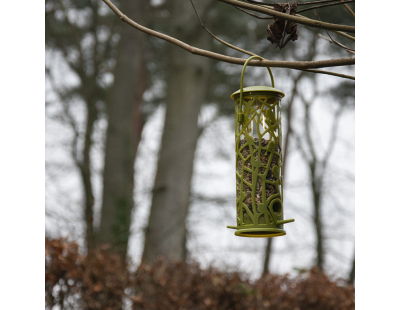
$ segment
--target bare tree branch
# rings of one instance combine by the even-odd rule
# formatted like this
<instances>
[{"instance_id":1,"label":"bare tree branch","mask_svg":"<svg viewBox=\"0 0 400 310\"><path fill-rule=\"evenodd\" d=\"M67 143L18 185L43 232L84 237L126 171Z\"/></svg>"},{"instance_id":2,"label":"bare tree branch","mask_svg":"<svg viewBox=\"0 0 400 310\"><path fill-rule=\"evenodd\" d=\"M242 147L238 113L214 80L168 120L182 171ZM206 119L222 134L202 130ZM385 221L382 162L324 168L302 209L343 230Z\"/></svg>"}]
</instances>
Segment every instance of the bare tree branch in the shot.
<instances>
[{"instance_id":1,"label":"bare tree branch","mask_svg":"<svg viewBox=\"0 0 400 310\"><path fill-rule=\"evenodd\" d=\"M239 51L248 55L255 55L255 54L246 50L242 49L227 42L219 38L215 35L206 27L205 26L200 17L192 0L190 0L191 3L195 13L200 23L201 27L215 39L221 43L235 50Z\"/></svg>"},{"instance_id":2,"label":"bare tree branch","mask_svg":"<svg viewBox=\"0 0 400 310\"><path fill-rule=\"evenodd\" d=\"M337 2L325 4L320 5L316 6L314 6L302 9L297 12L298 13L304 12L309 10L322 8L332 6L338 5L340 4L347 5L346 3L356 2L354 1L356 0L341 0L341 2Z\"/></svg>"},{"instance_id":3,"label":"bare tree branch","mask_svg":"<svg viewBox=\"0 0 400 310\"><path fill-rule=\"evenodd\" d=\"M206 27L205 26L196 10L195 6L192 0L190 0L196 15L200 23L202 28L206 31L215 39L221 43L233 49L252 56L258 56L264 59L264 58L256 54L240 48L229 43L219 38L215 35ZM303 69L300 70L315 73L317 73L335 76L355 80L355 78L356 77L343 74L321 70Z\"/></svg>"},{"instance_id":4,"label":"bare tree branch","mask_svg":"<svg viewBox=\"0 0 400 310\"><path fill-rule=\"evenodd\" d=\"M229 63L243 65L247 59L232 57L197 48L187 44L175 38L145 27L135 22L122 13L110 0L103 0L120 18L123 21L135 28L141 31L159 38L174 44L188 51L193 54L207 57ZM355 65L355 58L342 58L340 59L335 59L315 61L281 61L259 60L253 60L249 62L249 66L272 67L276 67L296 69L302 70L307 69L313 69L327 67Z\"/></svg>"},{"instance_id":5,"label":"bare tree branch","mask_svg":"<svg viewBox=\"0 0 400 310\"><path fill-rule=\"evenodd\" d=\"M331 130L330 139L328 144L328 148L326 150L323 158L321 163L322 171L321 173L325 173L328 161L331 156L332 155L334 146L335 146L338 134L339 125L339 121L340 117L344 111L343 107L339 107L336 111L334 115L333 124Z\"/></svg>"},{"instance_id":6,"label":"bare tree branch","mask_svg":"<svg viewBox=\"0 0 400 310\"><path fill-rule=\"evenodd\" d=\"M286 112L287 123L286 128L286 133L285 140L283 148L284 152L283 151L282 168L282 173L283 177L286 169L288 154L288 148L290 140L291 134L293 130L291 125L292 121L292 116L293 104L294 100L297 95L298 91L298 84L303 75L303 73L301 73L294 79L291 94L292 94L289 100Z\"/></svg>"},{"instance_id":7,"label":"bare tree branch","mask_svg":"<svg viewBox=\"0 0 400 310\"><path fill-rule=\"evenodd\" d=\"M349 35L343 32L339 31L332 31L342 36L352 40L355 41L355 37Z\"/></svg>"},{"instance_id":8,"label":"bare tree branch","mask_svg":"<svg viewBox=\"0 0 400 310\"><path fill-rule=\"evenodd\" d=\"M310 150L312 156L315 161L321 163L321 168L320 173L322 176L325 172L327 165L327 163L331 155L332 155L334 146L335 146L338 134L339 124L339 120L344 111L344 110L341 106L335 111L333 119L333 123L331 129L330 137L327 148L325 152L323 157L319 160L313 147L314 144L311 137L310 118L309 110L313 102L309 102L304 98L303 94L299 93L299 97L303 102L305 106L305 118L306 137Z\"/></svg>"},{"instance_id":9,"label":"bare tree branch","mask_svg":"<svg viewBox=\"0 0 400 310\"><path fill-rule=\"evenodd\" d=\"M339 73L333 72L322 70L308 69L304 69L306 70L301 70L303 71L315 73L319 73L327 75L335 76L344 78L348 79L355 80L355 77L353 76L348 75ZM293 68L296 70L300 70L302 69L297 69Z\"/></svg>"},{"instance_id":10,"label":"bare tree branch","mask_svg":"<svg viewBox=\"0 0 400 310\"><path fill-rule=\"evenodd\" d=\"M250 4L245 2L234 0L219 0L219 1L246 9L266 14L272 16L288 20L311 27L329 30L345 31L346 32L355 33L355 27L353 26L335 24L323 22L307 18L291 15L279 12L269 8Z\"/></svg>"},{"instance_id":11,"label":"bare tree branch","mask_svg":"<svg viewBox=\"0 0 400 310\"><path fill-rule=\"evenodd\" d=\"M270 20L275 18L273 17L262 17L252 13L248 12L245 10L239 7L235 6L233 6L237 9L245 13L258 19Z\"/></svg>"},{"instance_id":12,"label":"bare tree branch","mask_svg":"<svg viewBox=\"0 0 400 310\"><path fill-rule=\"evenodd\" d=\"M298 6L305 5L314 5L319 3L323 3L336 2L341 0L322 0L320 1L304 2L298 3ZM258 1L250 0L244 0L247 2L256 4L266 6L272 6L276 3L266 3Z\"/></svg>"},{"instance_id":13,"label":"bare tree branch","mask_svg":"<svg viewBox=\"0 0 400 310\"><path fill-rule=\"evenodd\" d=\"M350 52L354 52L353 54L355 54L355 50L356 49L352 49L344 45L339 42L338 42L332 38L328 31L326 31L326 32L333 43L334 43L341 47Z\"/></svg>"},{"instance_id":14,"label":"bare tree branch","mask_svg":"<svg viewBox=\"0 0 400 310\"><path fill-rule=\"evenodd\" d=\"M292 131L292 134L295 139L297 147L297 148L301 153L302 156L309 166L310 166L312 162L307 153L302 143L299 135L294 131Z\"/></svg>"},{"instance_id":15,"label":"bare tree branch","mask_svg":"<svg viewBox=\"0 0 400 310\"><path fill-rule=\"evenodd\" d=\"M305 99L300 92L299 94L304 104L305 108L305 136L308 143L309 149L314 162L318 161L317 160L317 157L316 152L314 148L314 144L311 135L311 128L310 111L311 105L315 102L313 101L310 102L305 100Z\"/></svg>"},{"instance_id":16,"label":"bare tree branch","mask_svg":"<svg viewBox=\"0 0 400 310\"><path fill-rule=\"evenodd\" d=\"M353 17L355 20L355 14L348 5L344 3L346 1L340 0L343 4L343 5L350 13Z\"/></svg>"},{"instance_id":17,"label":"bare tree branch","mask_svg":"<svg viewBox=\"0 0 400 310\"><path fill-rule=\"evenodd\" d=\"M355 37L349 35L343 32L335 30L334 32L338 34L354 41L355 41ZM315 4L320 3L333 2L332 0L329 0L325 1L319 1L304 3L298 3L298 6L303 5ZM245 0L246 2L253 3L260 5L265 5L260 2L251 0ZM298 16L303 18L310 19L307 17L299 14L295 14L295 16ZM267 19L269 18L264 18L257 16L256 16L253 14L254 17L261 19ZM252 15L252 14L244 10L241 11L243 11L250 15ZM268 7L266 8L273 9L273 7ZM239 9L241 8L239 8L235 6L235 8ZM275 5L273 4L268 4L271 5Z\"/></svg>"},{"instance_id":18,"label":"bare tree branch","mask_svg":"<svg viewBox=\"0 0 400 310\"><path fill-rule=\"evenodd\" d=\"M349 48L342 44L332 39L329 34L328 34L330 38L330 39L325 37L320 34L318 34L319 37L331 43L333 43L337 45L345 50L350 53L355 55L355 54L354 50Z\"/></svg>"}]
</instances>

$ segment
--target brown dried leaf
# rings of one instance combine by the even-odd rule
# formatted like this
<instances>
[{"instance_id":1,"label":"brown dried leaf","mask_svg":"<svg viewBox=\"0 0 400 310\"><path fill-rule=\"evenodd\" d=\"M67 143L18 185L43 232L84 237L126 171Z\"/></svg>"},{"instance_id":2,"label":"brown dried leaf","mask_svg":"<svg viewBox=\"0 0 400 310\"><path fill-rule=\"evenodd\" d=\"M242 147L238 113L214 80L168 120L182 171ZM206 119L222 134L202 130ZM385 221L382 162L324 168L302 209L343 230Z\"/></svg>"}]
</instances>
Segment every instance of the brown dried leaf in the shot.
<instances>
[{"instance_id":1,"label":"brown dried leaf","mask_svg":"<svg viewBox=\"0 0 400 310\"><path fill-rule=\"evenodd\" d=\"M282 49L290 40L294 41L298 39L297 28L297 23L280 18L275 17L272 24L268 25L267 34L268 34L267 38L271 43L276 44ZM276 3L274 6L274 10L280 12L291 15L295 15L297 11L297 7L298 3L294 2L295 3Z\"/></svg>"}]
</instances>

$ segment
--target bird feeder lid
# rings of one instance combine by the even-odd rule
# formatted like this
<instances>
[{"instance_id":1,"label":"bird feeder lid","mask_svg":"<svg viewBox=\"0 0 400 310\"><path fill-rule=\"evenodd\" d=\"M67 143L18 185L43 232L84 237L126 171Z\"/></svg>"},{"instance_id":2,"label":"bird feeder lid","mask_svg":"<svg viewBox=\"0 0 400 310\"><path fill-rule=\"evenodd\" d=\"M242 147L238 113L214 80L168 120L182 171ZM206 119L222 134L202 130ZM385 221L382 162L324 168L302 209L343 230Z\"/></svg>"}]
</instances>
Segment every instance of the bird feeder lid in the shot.
<instances>
[{"instance_id":1,"label":"bird feeder lid","mask_svg":"<svg viewBox=\"0 0 400 310\"><path fill-rule=\"evenodd\" d=\"M271 92L280 94L282 97L282 99L285 95L284 93L272 87L266 86L253 86L249 87L243 88L243 94L250 95L253 93L258 92ZM240 94L240 89L239 89L231 95L231 97L233 100L235 96Z\"/></svg>"}]
</instances>

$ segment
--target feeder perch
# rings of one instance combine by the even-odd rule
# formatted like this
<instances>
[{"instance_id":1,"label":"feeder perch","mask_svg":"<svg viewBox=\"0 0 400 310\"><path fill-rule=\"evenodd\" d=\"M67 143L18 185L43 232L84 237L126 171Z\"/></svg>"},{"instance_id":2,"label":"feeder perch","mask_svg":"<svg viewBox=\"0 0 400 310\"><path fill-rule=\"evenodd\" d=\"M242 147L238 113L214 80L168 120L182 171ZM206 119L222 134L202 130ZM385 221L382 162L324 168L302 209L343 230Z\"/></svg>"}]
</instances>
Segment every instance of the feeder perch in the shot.
<instances>
[{"instance_id":1,"label":"feeder perch","mask_svg":"<svg viewBox=\"0 0 400 310\"><path fill-rule=\"evenodd\" d=\"M245 68L250 60L256 58L263 59L258 56L252 56L245 62L242 72L240 89L230 96L235 100L235 138L236 160L236 193L237 226L227 226L236 230L235 235L245 237L273 237L286 235L283 224L293 222L294 219L283 220L282 158L282 141L280 101L286 94L274 88L274 80L270 68L268 68L271 77L272 87L264 86L255 86L243 88L243 81Z\"/></svg>"}]
</instances>

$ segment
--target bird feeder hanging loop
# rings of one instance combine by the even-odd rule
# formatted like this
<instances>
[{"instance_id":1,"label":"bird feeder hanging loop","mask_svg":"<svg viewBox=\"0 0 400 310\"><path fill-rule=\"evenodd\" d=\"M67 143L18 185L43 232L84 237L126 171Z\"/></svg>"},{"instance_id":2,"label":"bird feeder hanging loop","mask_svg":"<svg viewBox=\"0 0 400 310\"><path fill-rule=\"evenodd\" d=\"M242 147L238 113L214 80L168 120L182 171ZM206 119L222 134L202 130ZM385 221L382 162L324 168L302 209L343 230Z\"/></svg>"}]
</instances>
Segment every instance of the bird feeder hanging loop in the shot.
<instances>
[{"instance_id":1,"label":"bird feeder hanging loop","mask_svg":"<svg viewBox=\"0 0 400 310\"><path fill-rule=\"evenodd\" d=\"M243 95L244 73L246 68L249 62L253 59L257 58L261 60L265 59L257 55L255 55L248 58L244 64L241 75L240 90L240 111L242 111ZM273 75L271 70L268 66L267 68L268 70L270 75L272 87L274 88L275 87ZM238 120L241 124L244 120L244 115L241 113L240 112L238 116Z\"/></svg>"}]
</instances>

